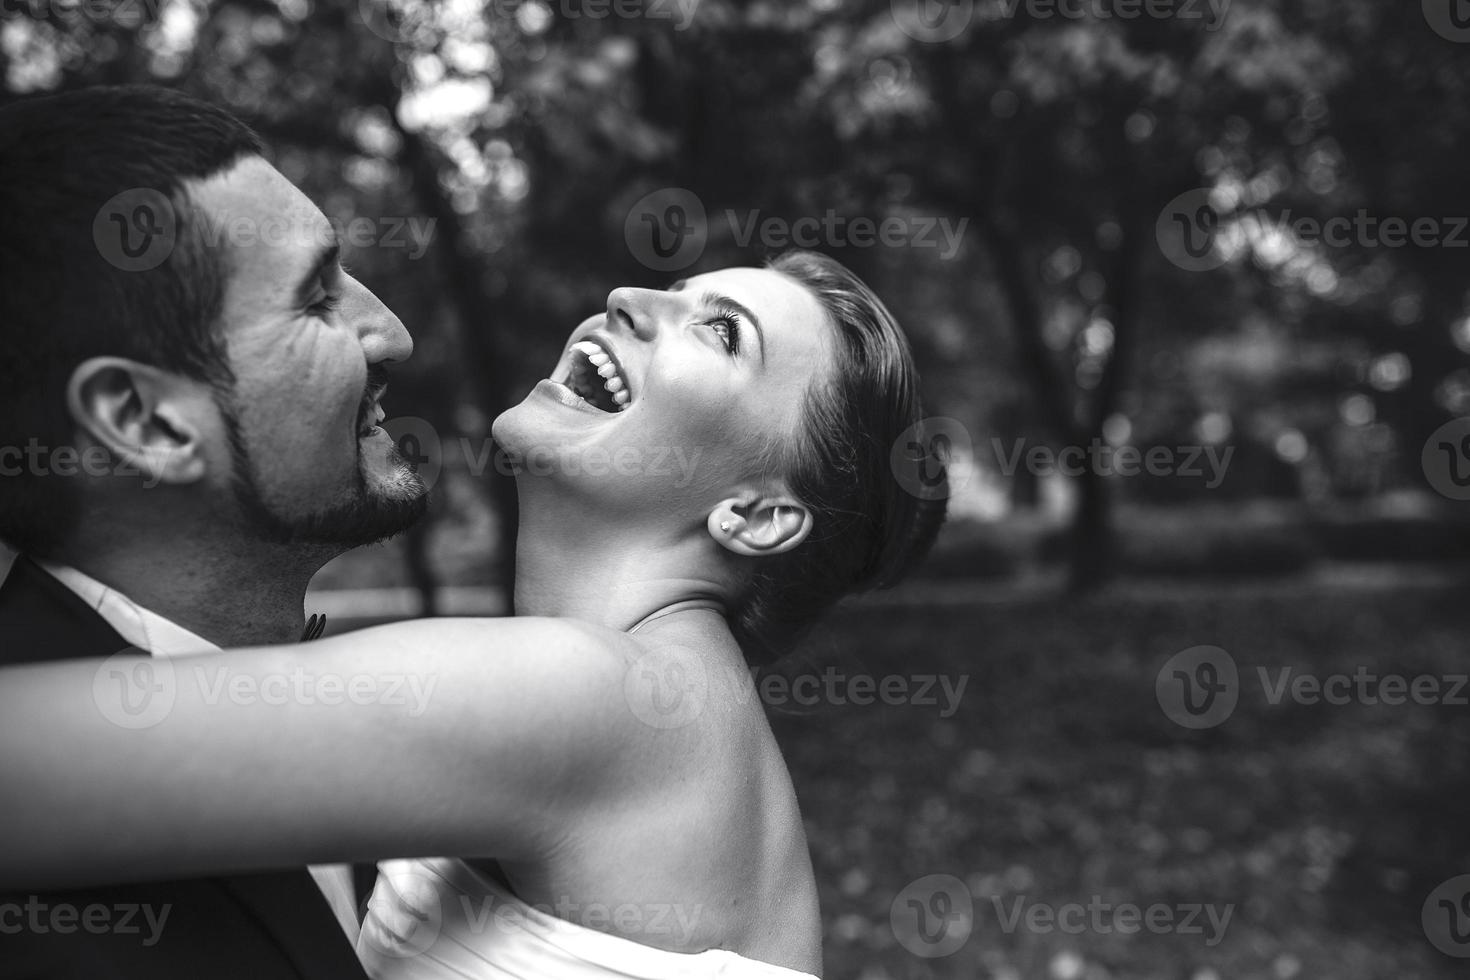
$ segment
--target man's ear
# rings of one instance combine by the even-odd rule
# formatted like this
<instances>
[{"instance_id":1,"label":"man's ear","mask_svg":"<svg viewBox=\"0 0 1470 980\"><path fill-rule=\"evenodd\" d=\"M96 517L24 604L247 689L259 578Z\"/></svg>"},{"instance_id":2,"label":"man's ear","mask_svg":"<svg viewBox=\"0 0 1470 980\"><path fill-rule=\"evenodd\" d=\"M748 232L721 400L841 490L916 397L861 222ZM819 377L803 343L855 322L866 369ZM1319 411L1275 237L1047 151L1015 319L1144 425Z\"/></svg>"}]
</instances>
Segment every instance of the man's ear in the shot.
<instances>
[{"instance_id":1,"label":"man's ear","mask_svg":"<svg viewBox=\"0 0 1470 980\"><path fill-rule=\"evenodd\" d=\"M67 407L74 424L143 478L145 486L192 483L203 478L207 469L205 446L195 413L208 396L200 390L203 383L124 358L98 357L86 360L73 370L67 388Z\"/></svg>"},{"instance_id":2,"label":"man's ear","mask_svg":"<svg viewBox=\"0 0 1470 980\"><path fill-rule=\"evenodd\" d=\"M813 515L802 502L786 493L771 493L742 498L734 497L723 500L712 510L707 519L707 530L719 544L737 554L754 557L773 555L789 551L805 540L813 525Z\"/></svg>"}]
</instances>

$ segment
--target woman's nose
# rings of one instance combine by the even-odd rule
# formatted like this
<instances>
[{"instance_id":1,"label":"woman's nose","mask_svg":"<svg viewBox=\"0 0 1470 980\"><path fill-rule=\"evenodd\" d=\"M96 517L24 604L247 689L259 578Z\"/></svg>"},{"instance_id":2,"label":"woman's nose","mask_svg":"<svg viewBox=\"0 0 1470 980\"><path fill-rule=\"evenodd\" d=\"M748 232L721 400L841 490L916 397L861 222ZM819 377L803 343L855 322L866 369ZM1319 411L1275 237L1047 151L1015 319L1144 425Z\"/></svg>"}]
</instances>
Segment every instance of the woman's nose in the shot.
<instances>
[{"instance_id":1,"label":"woman's nose","mask_svg":"<svg viewBox=\"0 0 1470 980\"><path fill-rule=\"evenodd\" d=\"M653 340L658 333L660 317L667 315L667 294L661 291L630 287L619 287L610 293L607 303L607 313L609 328L613 330L627 330L642 340Z\"/></svg>"}]
</instances>

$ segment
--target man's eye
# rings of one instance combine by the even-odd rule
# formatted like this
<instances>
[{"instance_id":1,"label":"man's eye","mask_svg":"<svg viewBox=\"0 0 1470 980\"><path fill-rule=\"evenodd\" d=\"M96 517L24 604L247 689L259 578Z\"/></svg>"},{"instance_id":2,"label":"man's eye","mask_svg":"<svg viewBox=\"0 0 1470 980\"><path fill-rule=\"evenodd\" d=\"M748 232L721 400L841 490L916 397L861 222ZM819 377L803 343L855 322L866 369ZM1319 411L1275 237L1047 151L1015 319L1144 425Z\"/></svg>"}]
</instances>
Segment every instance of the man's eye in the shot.
<instances>
[{"instance_id":1,"label":"man's eye","mask_svg":"<svg viewBox=\"0 0 1470 980\"><path fill-rule=\"evenodd\" d=\"M315 316L325 318L340 308L341 302L340 295L327 294L320 300L308 307L308 312Z\"/></svg>"}]
</instances>

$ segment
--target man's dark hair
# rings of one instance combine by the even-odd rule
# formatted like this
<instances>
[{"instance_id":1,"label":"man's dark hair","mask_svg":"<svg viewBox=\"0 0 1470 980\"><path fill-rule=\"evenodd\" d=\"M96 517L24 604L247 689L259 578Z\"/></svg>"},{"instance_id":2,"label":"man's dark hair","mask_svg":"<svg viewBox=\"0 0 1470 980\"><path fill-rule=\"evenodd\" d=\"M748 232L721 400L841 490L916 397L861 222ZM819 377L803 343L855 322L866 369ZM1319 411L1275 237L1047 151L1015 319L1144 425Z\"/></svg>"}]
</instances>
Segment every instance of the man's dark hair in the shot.
<instances>
[{"instance_id":1,"label":"man's dark hair","mask_svg":"<svg viewBox=\"0 0 1470 980\"><path fill-rule=\"evenodd\" d=\"M264 149L257 135L226 111L178 92L148 85L92 88L19 101L0 110L0 454L0 536L20 549L43 557L73 522L76 480L43 475L22 456L30 443L53 450L74 444L74 425L65 406L70 373L85 359L107 355L125 357L224 387L233 383L218 322L228 271L219 250L207 247L211 228L190 202L184 183L211 176ZM148 228L161 231L163 258L139 251Z\"/></svg>"}]
</instances>

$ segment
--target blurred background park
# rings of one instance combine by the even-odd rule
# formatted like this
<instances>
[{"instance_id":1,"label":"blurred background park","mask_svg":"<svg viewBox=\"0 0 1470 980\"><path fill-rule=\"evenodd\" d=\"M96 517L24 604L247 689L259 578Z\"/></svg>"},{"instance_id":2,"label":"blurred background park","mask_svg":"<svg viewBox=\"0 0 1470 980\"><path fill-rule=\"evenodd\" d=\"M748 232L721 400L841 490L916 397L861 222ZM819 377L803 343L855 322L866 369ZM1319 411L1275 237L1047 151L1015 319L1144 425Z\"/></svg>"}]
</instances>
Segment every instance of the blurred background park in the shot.
<instances>
[{"instance_id":1,"label":"blurred background park","mask_svg":"<svg viewBox=\"0 0 1470 980\"><path fill-rule=\"evenodd\" d=\"M396 372L385 407L437 492L431 520L404 538L342 558L319 576L312 601L341 627L399 615L506 612L514 527L514 483L496 462L488 424L552 368L566 335L619 285L649 285L807 245L838 257L870 281L910 332L950 473L950 524L926 566L898 591L849 602L784 671L967 679L954 712L918 703L772 705L806 814L823 900L830 977L1399 979L1463 975L1470 946L1470 901L1441 887L1470 868L1470 732L1464 689L1470 518L1470 180L1470 15L1460 0L769 0L316 0L0 0L0 61L7 99L91 84L153 81L226 105L262 133L277 167L312 196L348 239L346 263L415 333L416 357ZM1018 902L1058 910L1069 903L1233 909L1227 928L1124 931L1107 915L1078 930L1005 918ZM1234 710L1193 726L1167 709L1170 657L1204 645L1226 653ZM1271 692L1286 668L1298 675L1435 678L1440 695L1398 704L1359 687L1341 703Z\"/></svg>"}]
</instances>

